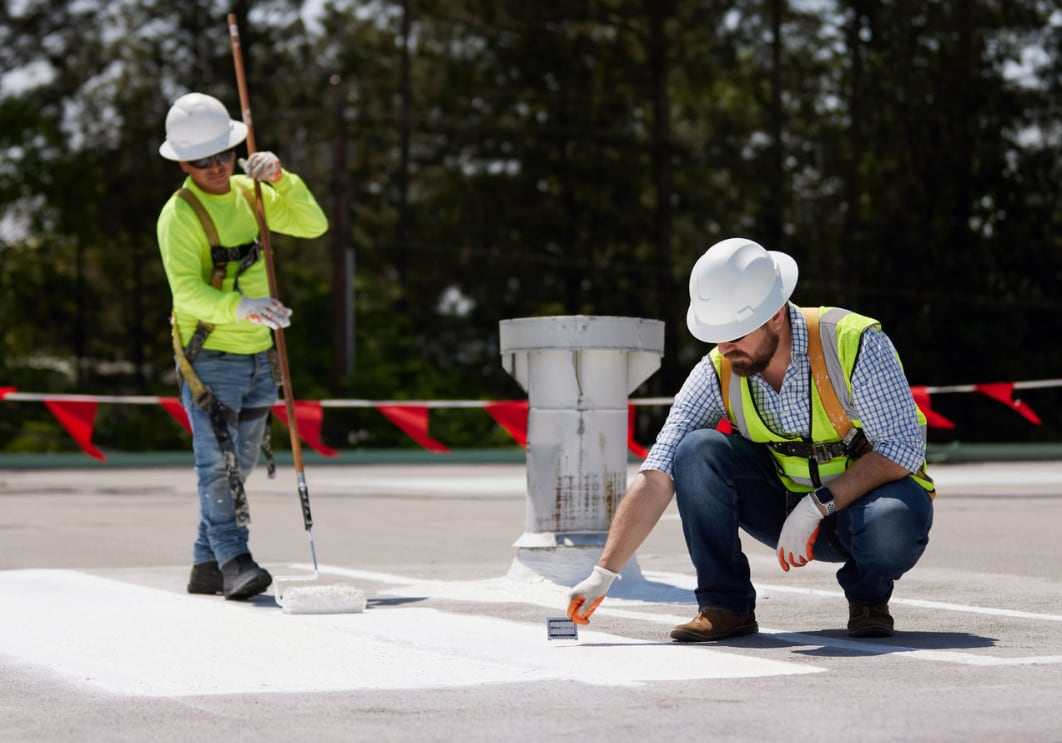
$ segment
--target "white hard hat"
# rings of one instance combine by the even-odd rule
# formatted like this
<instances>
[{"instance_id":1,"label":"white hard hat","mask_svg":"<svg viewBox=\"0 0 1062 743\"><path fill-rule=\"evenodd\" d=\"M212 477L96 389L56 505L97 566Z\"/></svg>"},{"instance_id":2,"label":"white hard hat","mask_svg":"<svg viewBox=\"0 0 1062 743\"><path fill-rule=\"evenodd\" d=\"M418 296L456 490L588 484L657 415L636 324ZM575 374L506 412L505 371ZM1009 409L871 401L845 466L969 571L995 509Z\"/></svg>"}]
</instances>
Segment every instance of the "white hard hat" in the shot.
<instances>
[{"instance_id":1,"label":"white hard hat","mask_svg":"<svg viewBox=\"0 0 1062 743\"><path fill-rule=\"evenodd\" d=\"M219 100L211 96L199 93L189 93L176 100L166 116L166 139L159 148L160 154L167 159L177 161L195 160L230 149L246 139L248 129L244 123L230 119L229 113Z\"/></svg>"},{"instance_id":2,"label":"white hard hat","mask_svg":"<svg viewBox=\"0 0 1062 743\"><path fill-rule=\"evenodd\" d=\"M690 279L690 304L687 316L687 325L692 335L702 341L712 343L726 342L739 338L759 328L787 302L797 284L798 266L789 255L775 251L768 251L756 242L743 238L729 238L714 244L695 262Z\"/></svg>"}]
</instances>

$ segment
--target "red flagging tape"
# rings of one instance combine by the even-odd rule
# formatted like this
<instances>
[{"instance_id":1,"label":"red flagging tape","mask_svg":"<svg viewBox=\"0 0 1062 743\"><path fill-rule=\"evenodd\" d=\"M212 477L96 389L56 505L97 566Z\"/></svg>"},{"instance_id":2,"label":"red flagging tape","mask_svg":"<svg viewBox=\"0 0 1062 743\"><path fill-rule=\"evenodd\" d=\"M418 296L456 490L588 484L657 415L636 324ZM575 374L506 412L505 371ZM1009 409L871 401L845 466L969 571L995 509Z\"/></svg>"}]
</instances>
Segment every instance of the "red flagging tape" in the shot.
<instances>
[{"instance_id":1,"label":"red flagging tape","mask_svg":"<svg viewBox=\"0 0 1062 743\"><path fill-rule=\"evenodd\" d=\"M635 405L628 405L628 427L627 444L628 450L637 457L644 459L648 454L648 450L636 442L634 438L635 418Z\"/></svg>"},{"instance_id":2,"label":"red flagging tape","mask_svg":"<svg viewBox=\"0 0 1062 743\"><path fill-rule=\"evenodd\" d=\"M84 452L99 460L105 461L106 457L91 441L97 402L93 401L69 401L48 400L44 403Z\"/></svg>"},{"instance_id":3,"label":"red flagging tape","mask_svg":"<svg viewBox=\"0 0 1062 743\"><path fill-rule=\"evenodd\" d=\"M411 406L379 405L376 409L427 450L441 453L450 451L448 447L428 436L428 406Z\"/></svg>"},{"instance_id":4,"label":"red flagging tape","mask_svg":"<svg viewBox=\"0 0 1062 743\"><path fill-rule=\"evenodd\" d=\"M295 423L297 432L300 438L317 452L327 457L337 457L340 452L325 445L321 439L321 430L323 419L323 410L319 401L303 401L295 400L293 404L296 419ZM291 423L288 419L286 405L278 402L273 408L273 413L290 427Z\"/></svg>"},{"instance_id":5,"label":"red flagging tape","mask_svg":"<svg viewBox=\"0 0 1062 743\"><path fill-rule=\"evenodd\" d=\"M978 384L976 390L995 400L999 401L1014 410L1035 425L1041 425L1042 421L1039 416L1020 400L1015 400L1012 395L1015 388L1014 382Z\"/></svg>"},{"instance_id":6,"label":"red flagging tape","mask_svg":"<svg viewBox=\"0 0 1062 743\"><path fill-rule=\"evenodd\" d=\"M0 399L42 401L83 451L97 459L105 460L105 455L91 442L98 402L118 402L141 404L157 402L190 434L191 428L187 414L177 397L156 398L20 393L15 386L0 386ZM1041 418L1023 401L1013 397L1016 389L1062 386L1062 379L991 383L948 387L911 386L914 401L926 416L928 427L955 429L956 424L931 408L931 394L946 392L978 392L1009 407L1034 425L1041 425ZM330 407L346 401L360 407L374 407L413 439L430 451L446 452L450 449L428 435L430 407L447 407L446 402L428 401L393 402L382 404L366 400L332 401ZM452 401L459 407L481 407L522 446L527 447L529 405L527 400L503 401ZM299 437L323 456L337 456L339 452L325 445L321 438L324 405L319 401L295 401L296 426ZM634 440L635 404L629 404L627 448L638 457L647 457L647 449ZM272 410L288 425L285 405L277 404ZM731 432L732 428L724 418L716 427L723 432Z\"/></svg>"},{"instance_id":7,"label":"red flagging tape","mask_svg":"<svg viewBox=\"0 0 1062 743\"><path fill-rule=\"evenodd\" d=\"M484 405L485 411L517 441L521 446L526 447L527 443L527 438L529 403L525 401L511 401L489 402Z\"/></svg>"},{"instance_id":8,"label":"red flagging tape","mask_svg":"<svg viewBox=\"0 0 1062 743\"><path fill-rule=\"evenodd\" d=\"M174 397L163 397L158 399L160 404L189 434L192 434L191 426L187 412L178 398Z\"/></svg>"},{"instance_id":9,"label":"red flagging tape","mask_svg":"<svg viewBox=\"0 0 1062 743\"><path fill-rule=\"evenodd\" d=\"M924 386L910 387L916 404L922 411L926 417L928 426L950 429L954 429L956 427L954 423L945 417L932 410L930 406L930 395Z\"/></svg>"}]
</instances>

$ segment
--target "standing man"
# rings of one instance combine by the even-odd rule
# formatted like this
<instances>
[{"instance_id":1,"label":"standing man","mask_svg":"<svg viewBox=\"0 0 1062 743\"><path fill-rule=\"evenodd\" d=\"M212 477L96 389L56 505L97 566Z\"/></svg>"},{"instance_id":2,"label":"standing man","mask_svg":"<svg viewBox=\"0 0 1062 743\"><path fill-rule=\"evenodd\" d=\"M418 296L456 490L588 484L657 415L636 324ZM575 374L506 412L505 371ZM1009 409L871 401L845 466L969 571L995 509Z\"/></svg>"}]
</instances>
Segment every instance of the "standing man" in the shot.
<instances>
[{"instance_id":1,"label":"standing man","mask_svg":"<svg viewBox=\"0 0 1062 743\"><path fill-rule=\"evenodd\" d=\"M689 553L697 573L698 616L672 629L671 638L681 642L710 641L758 632L749 564L740 544L739 528L775 550L783 572L815 560L843 563L836 576L849 603L847 632L854 637L890 637L894 626L888 605L895 581L915 565L925 548L932 523L934 486L925 473L925 418L916 405L894 347L875 320L838 308L802 309L789 302L799 272L792 257L739 237L714 244L695 264L690 281L689 331L701 341L717 344L692 371L677 396L652 449L617 510L602 555L590 576L570 590L568 617L585 624L628 559L649 534L675 494ZM726 435L715 428L725 417L734 431Z\"/></svg>"},{"instance_id":2,"label":"standing man","mask_svg":"<svg viewBox=\"0 0 1062 743\"><path fill-rule=\"evenodd\" d=\"M277 398L278 383L271 330L289 326L291 310L270 295L267 271L259 250L254 181L260 182L263 207L271 231L306 238L318 237L327 230L327 218L300 177L283 169L272 152L257 152L240 162L248 176L233 176L237 146L247 138L247 126L230 118L225 106L214 97L191 92L174 102L165 120L166 138L158 150L164 158L177 162L186 177L180 189L164 205L157 223L157 239L173 299L173 340L180 379L182 401L190 419L200 507L200 519L188 592L224 595L226 599L245 599L262 592L271 584L271 575L253 561L248 545L249 514L243 484L255 466L268 430L269 413Z\"/></svg>"}]
</instances>

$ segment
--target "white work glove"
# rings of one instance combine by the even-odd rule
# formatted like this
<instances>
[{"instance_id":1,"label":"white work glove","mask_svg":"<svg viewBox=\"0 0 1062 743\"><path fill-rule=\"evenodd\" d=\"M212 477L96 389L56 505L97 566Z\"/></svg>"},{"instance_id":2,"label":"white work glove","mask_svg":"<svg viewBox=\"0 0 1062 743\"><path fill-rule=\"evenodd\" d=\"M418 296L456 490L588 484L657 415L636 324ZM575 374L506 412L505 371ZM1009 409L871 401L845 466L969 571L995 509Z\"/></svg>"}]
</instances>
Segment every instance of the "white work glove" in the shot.
<instances>
[{"instance_id":1,"label":"white work glove","mask_svg":"<svg viewBox=\"0 0 1062 743\"><path fill-rule=\"evenodd\" d=\"M778 558L783 571L787 571L792 567L802 567L814 558L813 548L823 516L813 496L808 493L795 507L784 522L778 541Z\"/></svg>"},{"instance_id":2,"label":"white work glove","mask_svg":"<svg viewBox=\"0 0 1062 743\"><path fill-rule=\"evenodd\" d=\"M255 298L241 297L236 309L236 321L245 320L257 324L265 325L273 329L289 327L292 310L283 305L280 301L270 297Z\"/></svg>"},{"instance_id":3,"label":"white work glove","mask_svg":"<svg viewBox=\"0 0 1062 743\"><path fill-rule=\"evenodd\" d=\"M247 158L239 160L240 166L249 177L256 181L264 181L272 183L279 181L282 176L282 170L280 160L274 153L267 151L259 151L252 154Z\"/></svg>"},{"instance_id":4,"label":"white work glove","mask_svg":"<svg viewBox=\"0 0 1062 743\"><path fill-rule=\"evenodd\" d=\"M569 603L567 615L574 623L585 625L589 623L589 618L603 600L613 581L617 578L619 574L595 565L590 576L572 588L569 594ZM584 604L588 604L588 608L582 613L578 611Z\"/></svg>"}]
</instances>

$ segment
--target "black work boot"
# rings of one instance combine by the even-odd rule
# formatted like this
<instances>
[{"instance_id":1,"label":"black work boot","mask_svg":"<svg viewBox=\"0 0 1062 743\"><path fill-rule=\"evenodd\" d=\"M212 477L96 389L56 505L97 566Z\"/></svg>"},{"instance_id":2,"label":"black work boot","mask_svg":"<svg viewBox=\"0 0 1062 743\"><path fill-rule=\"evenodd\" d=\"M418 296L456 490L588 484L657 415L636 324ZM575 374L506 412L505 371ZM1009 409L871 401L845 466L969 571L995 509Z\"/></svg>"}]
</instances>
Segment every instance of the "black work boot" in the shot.
<instances>
[{"instance_id":1,"label":"black work boot","mask_svg":"<svg viewBox=\"0 0 1062 743\"><path fill-rule=\"evenodd\" d=\"M193 564L187 588L188 593L197 594L217 595L223 593L223 577L216 561L210 561L201 563Z\"/></svg>"},{"instance_id":2,"label":"black work boot","mask_svg":"<svg viewBox=\"0 0 1062 743\"><path fill-rule=\"evenodd\" d=\"M263 592L272 583L272 578L269 572L257 565L249 553L244 553L229 560L220 567L223 578L223 589L224 597L229 600L236 600L245 599Z\"/></svg>"}]
</instances>

